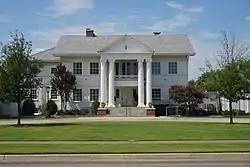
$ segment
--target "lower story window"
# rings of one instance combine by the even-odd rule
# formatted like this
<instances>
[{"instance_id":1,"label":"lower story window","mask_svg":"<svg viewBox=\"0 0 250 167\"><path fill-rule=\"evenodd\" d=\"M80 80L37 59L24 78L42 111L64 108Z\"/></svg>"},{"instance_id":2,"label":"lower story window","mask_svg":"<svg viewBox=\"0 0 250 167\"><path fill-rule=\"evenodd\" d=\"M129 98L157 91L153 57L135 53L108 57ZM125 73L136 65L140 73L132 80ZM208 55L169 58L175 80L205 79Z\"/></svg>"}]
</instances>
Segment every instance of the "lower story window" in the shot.
<instances>
[{"instance_id":1,"label":"lower story window","mask_svg":"<svg viewBox=\"0 0 250 167\"><path fill-rule=\"evenodd\" d=\"M36 100L37 98L37 89L31 89L30 95L32 100Z\"/></svg>"},{"instance_id":2,"label":"lower story window","mask_svg":"<svg viewBox=\"0 0 250 167\"><path fill-rule=\"evenodd\" d=\"M95 101L99 99L99 89L90 89L90 101Z\"/></svg>"},{"instance_id":3,"label":"lower story window","mask_svg":"<svg viewBox=\"0 0 250 167\"><path fill-rule=\"evenodd\" d=\"M82 89L75 89L73 92L73 101L82 101Z\"/></svg>"},{"instance_id":4,"label":"lower story window","mask_svg":"<svg viewBox=\"0 0 250 167\"><path fill-rule=\"evenodd\" d=\"M56 90L54 89L52 89L51 92L51 99L54 100L58 99L58 95Z\"/></svg>"},{"instance_id":5,"label":"lower story window","mask_svg":"<svg viewBox=\"0 0 250 167\"><path fill-rule=\"evenodd\" d=\"M152 100L155 101L160 101L161 99L161 89L159 88L156 88L152 89Z\"/></svg>"}]
</instances>

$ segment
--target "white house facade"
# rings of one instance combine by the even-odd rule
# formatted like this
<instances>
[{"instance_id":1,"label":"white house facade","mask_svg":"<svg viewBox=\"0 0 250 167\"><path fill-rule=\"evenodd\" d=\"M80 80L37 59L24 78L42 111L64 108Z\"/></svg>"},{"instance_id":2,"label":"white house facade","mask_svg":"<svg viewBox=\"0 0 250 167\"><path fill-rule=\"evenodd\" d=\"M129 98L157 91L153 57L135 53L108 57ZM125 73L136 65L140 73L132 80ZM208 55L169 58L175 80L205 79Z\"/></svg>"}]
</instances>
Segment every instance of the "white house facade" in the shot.
<instances>
[{"instance_id":1,"label":"white house facade","mask_svg":"<svg viewBox=\"0 0 250 167\"><path fill-rule=\"evenodd\" d=\"M76 76L77 82L76 88L72 95L69 106L76 106L79 108L85 108L90 107L92 102L96 100L105 103L107 107L113 108L122 107L146 107L150 101L154 104L169 103L169 89L171 85L178 84L188 84L188 67L189 57L195 55L191 42L186 34L165 34L155 33L148 35L96 35L92 29L87 29L85 35L62 35L59 39L55 47L35 54L35 56L46 64L39 76L43 79L43 83L44 87L33 91L33 98L38 106L43 104L48 98L56 101L60 109L60 99L56 92L51 89L46 94L46 87L50 86L50 81L51 77L55 71L58 63L62 63Z\"/></svg>"}]
</instances>

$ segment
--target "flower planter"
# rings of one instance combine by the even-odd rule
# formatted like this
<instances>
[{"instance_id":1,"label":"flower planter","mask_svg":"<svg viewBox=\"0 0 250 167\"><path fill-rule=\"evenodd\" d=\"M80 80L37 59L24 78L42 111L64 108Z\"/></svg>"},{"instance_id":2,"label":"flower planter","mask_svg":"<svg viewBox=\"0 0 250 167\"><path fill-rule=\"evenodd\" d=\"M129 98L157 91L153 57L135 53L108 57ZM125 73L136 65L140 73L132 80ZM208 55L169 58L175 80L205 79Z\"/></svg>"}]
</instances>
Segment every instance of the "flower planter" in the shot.
<instances>
[{"instance_id":1,"label":"flower planter","mask_svg":"<svg viewBox=\"0 0 250 167\"><path fill-rule=\"evenodd\" d=\"M146 112L146 115L149 116L155 116L155 108L145 108Z\"/></svg>"},{"instance_id":2,"label":"flower planter","mask_svg":"<svg viewBox=\"0 0 250 167\"><path fill-rule=\"evenodd\" d=\"M107 114L107 110L109 109L105 108L98 108L98 110L97 115L100 116L106 116Z\"/></svg>"}]
</instances>

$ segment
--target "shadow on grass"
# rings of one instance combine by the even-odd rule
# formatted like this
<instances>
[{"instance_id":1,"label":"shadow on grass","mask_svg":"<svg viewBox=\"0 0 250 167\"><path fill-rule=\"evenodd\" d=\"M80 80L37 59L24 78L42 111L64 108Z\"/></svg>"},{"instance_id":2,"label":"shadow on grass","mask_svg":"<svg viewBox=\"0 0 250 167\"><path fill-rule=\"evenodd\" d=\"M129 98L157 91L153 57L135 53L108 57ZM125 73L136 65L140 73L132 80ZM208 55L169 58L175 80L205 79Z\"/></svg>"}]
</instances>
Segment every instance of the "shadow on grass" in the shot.
<instances>
[{"instance_id":1,"label":"shadow on grass","mask_svg":"<svg viewBox=\"0 0 250 167\"><path fill-rule=\"evenodd\" d=\"M49 127L62 126L66 126L79 125L79 123L42 123L40 124L26 124L16 125L18 124L12 125L8 125L6 126L19 127Z\"/></svg>"}]
</instances>

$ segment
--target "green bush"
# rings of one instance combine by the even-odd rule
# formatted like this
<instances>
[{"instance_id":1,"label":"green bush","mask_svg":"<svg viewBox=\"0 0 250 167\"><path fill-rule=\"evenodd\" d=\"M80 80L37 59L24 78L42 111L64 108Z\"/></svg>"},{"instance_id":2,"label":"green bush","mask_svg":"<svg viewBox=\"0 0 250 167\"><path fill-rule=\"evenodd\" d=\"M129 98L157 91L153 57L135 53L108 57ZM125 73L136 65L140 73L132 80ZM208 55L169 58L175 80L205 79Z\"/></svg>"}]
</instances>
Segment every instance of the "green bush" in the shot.
<instances>
[{"instance_id":1,"label":"green bush","mask_svg":"<svg viewBox=\"0 0 250 167\"><path fill-rule=\"evenodd\" d=\"M45 106L42 106L40 110L41 110L42 114L42 115L46 118L52 117L51 116L56 114L58 111L58 107L56 103L52 100L49 100Z\"/></svg>"},{"instance_id":2,"label":"green bush","mask_svg":"<svg viewBox=\"0 0 250 167\"><path fill-rule=\"evenodd\" d=\"M81 109L81 110L76 109L74 110L65 110L67 111L59 110L57 113L57 115L72 115L70 116L79 115L86 115L90 112L89 111L85 109Z\"/></svg>"},{"instance_id":3,"label":"green bush","mask_svg":"<svg viewBox=\"0 0 250 167\"><path fill-rule=\"evenodd\" d=\"M24 102L22 106L22 116L34 116L34 115L36 108L34 101L30 99L29 99L25 101Z\"/></svg>"},{"instance_id":4,"label":"green bush","mask_svg":"<svg viewBox=\"0 0 250 167\"><path fill-rule=\"evenodd\" d=\"M96 115L99 107L100 106L100 102L98 101L94 101L92 104L91 111L92 109L92 113Z\"/></svg>"}]
</instances>

